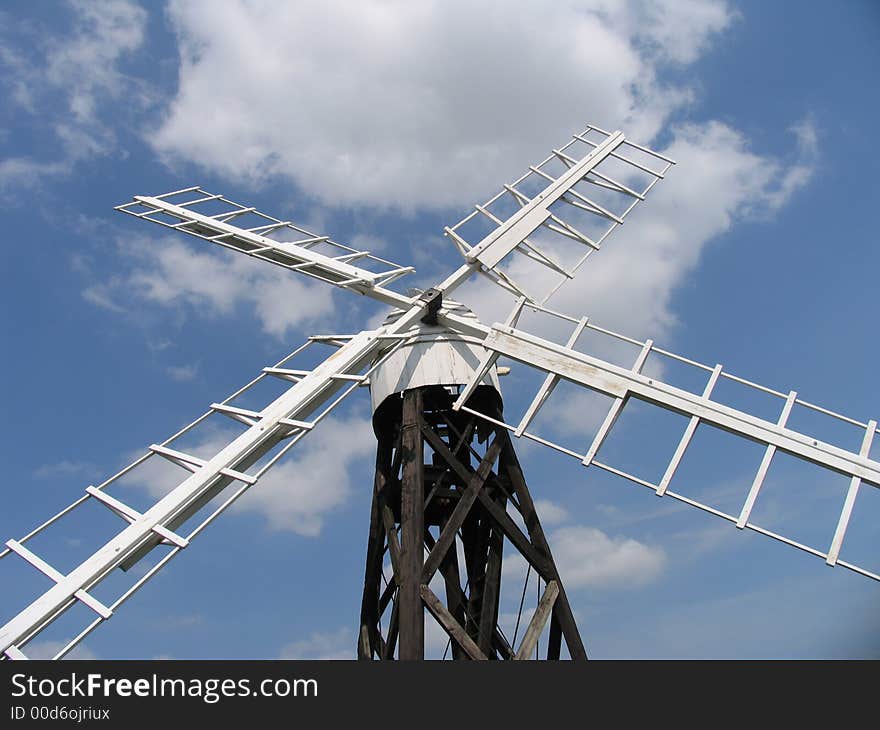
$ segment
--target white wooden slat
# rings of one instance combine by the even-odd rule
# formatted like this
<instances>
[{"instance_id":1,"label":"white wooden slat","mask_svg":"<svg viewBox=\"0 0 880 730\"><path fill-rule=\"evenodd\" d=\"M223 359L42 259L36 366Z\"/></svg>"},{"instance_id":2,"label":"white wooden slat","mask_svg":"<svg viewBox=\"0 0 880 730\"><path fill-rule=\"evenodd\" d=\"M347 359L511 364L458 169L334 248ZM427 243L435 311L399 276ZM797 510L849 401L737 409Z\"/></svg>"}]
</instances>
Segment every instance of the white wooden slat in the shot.
<instances>
[{"instance_id":1,"label":"white wooden slat","mask_svg":"<svg viewBox=\"0 0 880 730\"><path fill-rule=\"evenodd\" d=\"M771 444L766 447L764 455L741 512L736 524L737 528L743 529L746 525L760 490L762 486L776 449L775 445ZM781 427L785 426L798 394L792 390L787 398L777 425Z\"/></svg>"},{"instance_id":2,"label":"white wooden slat","mask_svg":"<svg viewBox=\"0 0 880 730\"><path fill-rule=\"evenodd\" d=\"M559 586L555 580L551 580L546 586L542 596L528 626L520 646L514 658L516 660L524 660L529 658L532 654L542 631L550 617L553 606L559 594Z\"/></svg>"},{"instance_id":3,"label":"white wooden slat","mask_svg":"<svg viewBox=\"0 0 880 730\"><path fill-rule=\"evenodd\" d=\"M592 462L611 429L616 422L625 405L628 395L625 393L615 398L605 418L582 461L583 466L589 466ZM653 341L649 339L644 344L631 369L635 374L640 372L653 346Z\"/></svg>"},{"instance_id":4,"label":"white wooden slat","mask_svg":"<svg viewBox=\"0 0 880 730\"><path fill-rule=\"evenodd\" d=\"M558 376L549 373L545 378L536 395L530 404L519 424L514 432L515 436L519 437L523 435L537 412L554 390L558 381ZM583 317L576 326L572 334L567 341L566 347L573 348L577 341L589 322L589 317Z\"/></svg>"},{"instance_id":5,"label":"white wooden slat","mask_svg":"<svg viewBox=\"0 0 880 730\"><path fill-rule=\"evenodd\" d=\"M61 573L27 548L15 540L10 539L4 544L9 548L29 563L39 571L57 583L65 577Z\"/></svg>"},{"instance_id":6,"label":"white wooden slat","mask_svg":"<svg viewBox=\"0 0 880 730\"><path fill-rule=\"evenodd\" d=\"M261 419L261 414L255 411L225 404L219 403L212 403L210 406L211 409L228 416L248 426L252 426Z\"/></svg>"},{"instance_id":7,"label":"white wooden slat","mask_svg":"<svg viewBox=\"0 0 880 730\"><path fill-rule=\"evenodd\" d=\"M142 514L103 491L93 486L89 486L85 491L90 495L103 503L131 524L141 517ZM152 529L158 535L164 538L164 540L181 548L187 547L189 543L188 540L178 535L169 529L161 525L157 525Z\"/></svg>"},{"instance_id":8,"label":"white wooden slat","mask_svg":"<svg viewBox=\"0 0 880 730\"><path fill-rule=\"evenodd\" d=\"M60 615L72 597L84 602L103 618L110 616L110 610L85 591L84 587L100 582L115 569L149 548L154 539L154 527L173 521L179 523L189 518L216 493L219 478L231 465L244 463L279 438L278 422L282 418L304 419L336 396L342 386L330 377L333 373L355 370L371 362L383 343L374 331L366 331L353 338L349 344L337 351L299 384L290 388L265 409L262 421L234 439L175 488L65 576L60 576L56 583L0 628L0 653L32 636ZM388 334L396 334L409 329L422 315L421 308L413 308L387 329Z\"/></svg>"},{"instance_id":9,"label":"white wooden slat","mask_svg":"<svg viewBox=\"0 0 880 730\"><path fill-rule=\"evenodd\" d=\"M157 444L153 444L148 448L156 453L164 457L182 467L194 473L207 464L207 461L186 453L182 452L163 446ZM256 483L257 479L255 477L231 468L224 468L220 470L220 474L251 484Z\"/></svg>"},{"instance_id":10,"label":"white wooden slat","mask_svg":"<svg viewBox=\"0 0 880 730\"><path fill-rule=\"evenodd\" d=\"M837 563L856 499L862 480L856 476L852 476L845 500L826 560L827 565L833 566ZM865 457L869 455L877 425L876 420L872 420L868 423L859 454Z\"/></svg>"},{"instance_id":11,"label":"white wooden slat","mask_svg":"<svg viewBox=\"0 0 880 730\"><path fill-rule=\"evenodd\" d=\"M699 416L691 416L685 431L667 468L658 485L656 492L657 496L664 496L692 438L700 421ZM717 363L702 394L703 399L709 399L722 370L722 365Z\"/></svg>"},{"instance_id":12,"label":"white wooden slat","mask_svg":"<svg viewBox=\"0 0 880 730\"><path fill-rule=\"evenodd\" d=\"M16 645L11 645L3 652L7 657L12 660L28 660L28 658Z\"/></svg>"},{"instance_id":13,"label":"white wooden slat","mask_svg":"<svg viewBox=\"0 0 880 730\"><path fill-rule=\"evenodd\" d=\"M7 540L6 546L44 574L58 584L68 578L61 573L27 548L14 540ZM78 588L72 596L81 601L105 619L112 615L112 611L97 599L82 588Z\"/></svg>"}]
</instances>

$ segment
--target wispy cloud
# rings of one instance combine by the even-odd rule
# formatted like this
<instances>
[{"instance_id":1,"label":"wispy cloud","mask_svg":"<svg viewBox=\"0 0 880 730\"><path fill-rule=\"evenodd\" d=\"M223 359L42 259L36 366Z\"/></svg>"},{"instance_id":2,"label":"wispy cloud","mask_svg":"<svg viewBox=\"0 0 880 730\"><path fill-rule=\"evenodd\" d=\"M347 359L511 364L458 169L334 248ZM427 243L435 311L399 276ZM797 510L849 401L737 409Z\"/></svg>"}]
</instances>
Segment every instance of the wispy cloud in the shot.
<instances>
[{"instance_id":1,"label":"wispy cloud","mask_svg":"<svg viewBox=\"0 0 880 730\"><path fill-rule=\"evenodd\" d=\"M292 180L325 204L372 205L408 210L473 204L492 186L504 181L587 121L622 126L638 140L650 141L670 114L693 98L689 87L660 82L658 73L666 64L691 64L731 22L734 13L720 0L690 2L686 11L677 2L573 2L548 5L520 2L500 12L497 4L447 0L390 6L376 0L351 4L316 2L272 6L241 2L171 2L168 13L182 53L177 94L160 126L148 138L169 162L191 161L213 172L262 184L279 175ZM312 34L314 27L334 27L331 36ZM449 38L455 38L455 54L449 54Z\"/></svg>"},{"instance_id":2,"label":"wispy cloud","mask_svg":"<svg viewBox=\"0 0 880 730\"><path fill-rule=\"evenodd\" d=\"M633 588L645 585L655 580L662 574L667 562L666 554L661 547L652 547L631 538L609 536L597 528L579 525L558 527L548 537L562 581L568 590L589 587L605 589ZM518 554L504 560L504 576L514 578L524 575L526 571L525 561Z\"/></svg>"},{"instance_id":3,"label":"wispy cloud","mask_svg":"<svg viewBox=\"0 0 880 730\"><path fill-rule=\"evenodd\" d=\"M66 644L66 642L58 641L46 640L33 642L25 647L25 653L30 659L43 660L52 659ZM91 660L99 658L90 648L83 644L79 644L65 656L66 659L77 660Z\"/></svg>"},{"instance_id":4,"label":"wispy cloud","mask_svg":"<svg viewBox=\"0 0 880 730\"><path fill-rule=\"evenodd\" d=\"M200 367L199 363L194 363L190 364L177 366L170 366L166 368L166 371L171 378L178 382L188 382L192 381L197 377Z\"/></svg>"},{"instance_id":5,"label":"wispy cloud","mask_svg":"<svg viewBox=\"0 0 880 730\"><path fill-rule=\"evenodd\" d=\"M568 511L562 506L548 499L537 499L535 502L535 507L541 521L545 525L559 524L566 521L570 516Z\"/></svg>"},{"instance_id":6,"label":"wispy cloud","mask_svg":"<svg viewBox=\"0 0 880 730\"><path fill-rule=\"evenodd\" d=\"M144 305L171 308L184 317L195 314L204 317L227 316L241 306L250 310L260 323L265 333L281 338L300 326L328 318L334 311L331 287L306 281L286 270L237 254L201 249L174 239L140 237L118 245L118 272L105 281L89 284L81 295L92 304L116 312L138 311Z\"/></svg>"},{"instance_id":7,"label":"wispy cloud","mask_svg":"<svg viewBox=\"0 0 880 730\"><path fill-rule=\"evenodd\" d=\"M375 439L369 419L354 417L343 418L330 416L270 470L230 510L236 514L249 513L263 517L269 530L288 531L305 536L316 536L320 534L327 516L344 503L351 490L352 479L350 475L375 451ZM156 498L166 495L183 477L160 458L153 457L134 469L128 478L127 484L143 489ZM204 458L212 457L233 439L231 432L208 429L188 451Z\"/></svg>"},{"instance_id":8,"label":"wispy cloud","mask_svg":"<svg viewBox=\"0 0 880 730\"><path fill-rule=\"evenodd\" d=\"M121 69L121 62L140 47L144 38L147 14L142 7L128 0L71 0L58 10L71 18L60 33L6 16L0 36L0 82L10 102L8 110L23 121L46 131L55 144L50 150L54 158L12 157L0 161L0 194L12 199L21 189L33 188L47 178L55 178L71 174L79 161L110 153L117 148L117 125L121 111L144 109L151 102L151 94L143 81L127 76ZM106 118L106 102L126 101L115 108L112 118Z\"/></svg>"},{"instance_id":9,"label":"wispy cloud","mask_svg":"<svg viewBox=\"0 0 880 730\"><path fill-rule=\"evenodd\" d=\"M44 464L36 468L33 473L36 478L43 479L48 479L60 477L72 477L76 476L86 478L94 478L99 472L98 468L93 464L88 462L78 461L63 460L58 462Z\"/></svg>"},{"instance_id":10,"label":"wispy cloud","mask_svg":"<svg viewBox=\"0 0 880 730\"><path fill-rule=\"evenodd\" d=\"M342 627L335 631L329 632L317 632L304 639L297 640L284 645L279 653L279 658L284 659L307 660L323 660L356 659L356 647L354 634L350 628Z\"/></svg>"}]
</instances>

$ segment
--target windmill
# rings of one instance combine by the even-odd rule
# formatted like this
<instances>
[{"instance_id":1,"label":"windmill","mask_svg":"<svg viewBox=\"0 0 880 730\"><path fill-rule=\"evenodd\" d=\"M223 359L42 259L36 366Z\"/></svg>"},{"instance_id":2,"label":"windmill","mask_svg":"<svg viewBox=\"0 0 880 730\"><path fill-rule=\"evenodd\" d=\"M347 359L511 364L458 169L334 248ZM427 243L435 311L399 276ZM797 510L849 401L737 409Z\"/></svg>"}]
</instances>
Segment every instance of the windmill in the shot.
<instances>
[{"instance_id":1,"label":"windmill","mask_svg":"<svg viewBox=\"0 0 880 730\"><path fill-rule=\"evenodd\" d=\"M20 557L52 583L0 629L0 652L7 659L27 659L28 645L74 605L84 604L93 618L54 655L61 659L116 611L362 385L370 388L377 451L357 650L362 659L422 659L426 611L449 636L453 659L531 658L546 628L545 656L583 658L587 656L558 570L511 438L527 439L647 489L659 497L680 502L874 580L880 576L840 555L862 485L880 487L880 464L869 456L878 422L862 422L729 373L719 364L709 366L547 306L551 296L584 266L675 163L626 137L590 125L445 232L465 261L447 277L424 291L397 292L390 285L414 270L195 187L132 200L116 209L374 300L391 308L382 325L354 334L317 335L224 400L211 404L207 412L118 472L22 537L8 540L0 558ZM839 510L829 517L829 542L812 547L758 524L752 517L768 473L780 453L844 476L850 481ZM717 428L763 447L763 458L736 511L728 512L675 490L674 478L700 429ZM685 417L686 424L660 478L651 481L605 461L602 450L628 403L637 402ZM48 563L27 543L84 505L100 506L119 520L119 529L66 575ZM555 442L533 429L555 388L563 382L606 397L609 406L597 429L579 450ZM540 579L541 595L519 642L506 636L497 623L504 548L521 556ZM183 470L177 485L145 510L134 509L112 489L123 476L157 458ZM486 325L451 295L478 274L512 295L513 304L504 322ZM795 408L820 413L856 430L861 445L855 451L818 439L788 426ZM499 378L501 361L540 372L540 381L523 412L512 418L506 410ZM775 398L779 414L772 420L732 407L713 396L725 379ZM210 418L226 418L241 431L207 458L185 451L186 437ZM588 333L635 349L635 357L623 365L577 343ZM524 312L539 314L568 329L563 344L518 327ZM703 379L699 388L686 389L665 381L656 359L684 365ZM261 407L242 405L243 397L265 379L280 379L286 389ZM155 563L131 572L130 585L109 602L95 595L110 577L144 564L150 555ZM524 262L543 274L519 276ZM315 348L331 348L329 357L314 357ZM295 367L305 357L309 367Z\"/></svg>"}]
</instances>

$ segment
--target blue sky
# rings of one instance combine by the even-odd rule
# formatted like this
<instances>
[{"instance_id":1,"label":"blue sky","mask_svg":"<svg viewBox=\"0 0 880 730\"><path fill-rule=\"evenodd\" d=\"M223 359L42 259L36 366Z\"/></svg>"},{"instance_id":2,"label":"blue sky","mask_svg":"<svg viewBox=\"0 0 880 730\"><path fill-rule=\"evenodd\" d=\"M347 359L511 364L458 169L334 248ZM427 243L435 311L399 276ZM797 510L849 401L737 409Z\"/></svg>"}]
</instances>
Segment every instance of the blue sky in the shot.
<instances>
[{"instance_id":1,"label":"blue sky","mask_svg":"<svg viewBox=\"0 0 880 730\"><path fill-rule=\"evenodd\" d=\"M105 3L5 3L0 13L0 202L5 224L2 373L7 384L2 421L6 474L0 535L18 538L155 442L165 438L316 332L358 331L379 311L345 292L325 292L320 285L119 215L111 209L136 194L155 194L196 184L418 268L412 284L428 284L459 263L441 229L591 121L675 156L678 165L554 306L700 360L864 421L880 414L874 383L877 251L872 212L880 193L876 145L880 12L874 3L570 2L547 7L537 3L330 4L180 3L140 5L119 0ZM519 447L532 490L545 507L545 521L592 657L880 657L879 585L793 549L582 468L532 444ZM80 655L102 657L351 657L360 599L373 456L367 394L359 394L266 483L258 486L85 642ZM840 479L783 463L768 487L763 516L798 533L831 537L842 497ZM710 438L683 479L722 498L745 497L756 462L752 451ZM650 471L675 449L677 424L634 413L608 445L608 457ZM844 555L877 573L880 505L876 488L863 485ZM109 521L92 514L33 544L43 557L67 572ZM13 555L0 561L4 622L44 585ZM120 487L119 496L141 508L162 490L160 474L149 473ZM91 617L73 612L34 652L49 652ZM502 306L481 290L469 303L488 318ZM514 610L521 586L513 565L505 598ZM556 413L560 432L571 420L563 402Z\"/></svg>"}]
</instances>

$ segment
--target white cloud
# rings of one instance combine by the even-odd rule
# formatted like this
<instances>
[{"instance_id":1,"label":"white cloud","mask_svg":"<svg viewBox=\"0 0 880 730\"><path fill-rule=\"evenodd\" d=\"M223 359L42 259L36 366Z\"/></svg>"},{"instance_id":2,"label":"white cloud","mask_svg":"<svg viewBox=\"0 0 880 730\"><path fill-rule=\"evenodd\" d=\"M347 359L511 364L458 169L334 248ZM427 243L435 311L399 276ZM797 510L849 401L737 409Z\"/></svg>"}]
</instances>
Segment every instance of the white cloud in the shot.
<instances>
[{"instance_id":1,"label":"white cloud","mask_svg":"<svg viewBox=\"0 0 880 730\"><path fill-rule=\"evenodd\" d=\"M13 157L0 160L0 191L5 195L34 187L47 178L62 176L69 172L70 166L65 162L43 162L29 158Z\"/></svg>"},{"instance_id":2,"label":"white cloud","mask_svg":"<svg viewBox=\"0 0 880 730\"><path fill-rule=\"evenodd\" d=\"M200 250L176 240L164 238L156 240L144 239L130 240L119 248L121 273L104 282L88 286L82 296L89 302L114 311L126 311L122 302L150 303L177 308L182 312L191 311L203 316L227 315L241 305L250 308L266 333L282 338L292 329L307 323L312 323L333 313L332 288L322 283L313 284L288 271L236 253Z\"/></svg>"},{"instance_id":3,"label":"white cloud","mask_svg":"<svg viewBox=\"0 0 880 730\"><path fill-rule=\"evenodd\" d=\"M568 511L560 505L547 499L537 499L535 502L535 508L542 524L545 525L557 524L566 521L569 517Z\"/></svg>"},{"instance_id":4,"label":"white cloud","mask_svg":"<svg viewBox=\"0 0 880 730\"><path fill-rule=\"evenodd\" d=\"M126 75L119 69L122 61L142 45L148 13L136 3L126 0L71 0L59 12L71 14L62 34L54 34L45 28L22 22L9 22L0 36L0 81L13 108L32 124L46 127L52 132L60 150L52 162L27 157L11 158L0 161L0 191L13 193L24 187L33 187L45 178L69 175L79 161L112 152L117 146L117 125L121 112L145 108L151 101L151 94L144 82ZM114 111L111 123L100 108L108 101L122 102Z\"/></svg>"},{"instance_id":5,"label":"white cloud","mask_svg":"<svg viewBox=\"0 0 880 730\"><path fill-rule=\"evenodd\" d=\"M295 448L291 460L281 462L269 471L254 490L248 492L239 503L239 509L258 513L265 517L270 529L291 530L301 535L314 536L320 533L326 514L343 504L352 487L349 473L354 466L375 452L375 437L368 419L335 419L327 418ZM356 474L359 478L366 470L357 470Z\"/></svg>"},{"instance_id":6,"label":"white cloud","mask_svg":"<svg viewBox=\"0 0 880 730\"><path fill-rule=\"evenodd\" d=\"M550 538L553 554L565 586L571 589L588 586L605 587L634 587L649 583L658 577L665 567L666 558L662 549L648 546L630 538L612 538L596 528L579 526L557 528Z\"/></svg>"},{"instance_id":7,"label":"white cloud","mask_svg":"<svg viewBox=\"0 0 880 730\"><path fill-rule=\"evenodd\" d=\"M666 556L662 549L648 546L633 539L621 537L612 538L597 528L582 526L568 526L558 528L550 534L548 540L560 575L567 591L585 587L602 588L628 588L642 586L655 580L662 572L666 564ZM526 571L524 560L517 555L504 560L504 576L513 578L524 575Z\"/></svg>"},{"instance_id":8,"label":"white cloud","mask_svg":"<svg viewBox=\"0 0 880 730\"><path fill-rule=\"evenodd\" d=\"M170 366L166 368L166 371L171 378L178 382L189 382L194 380L198 374L199 370L199 363L192 363L179 366Z\"/></svg>"},{"instance_id":9,"label":"white cloud","mask_svg":"<svg viewBox=\"0 0 880 730\"><path fill-rule=\"evenodd\" d=\"M744 136L718 121L700 125L688 124L673 128L673 142L661 151L678 163L650 193L645 203L635 210L625 225L613 232L600 253L590 258L578 275L578 284L564 285L548 304L556 310L580 315L588 313L593 321L638 337L658 337L669 332L677 320L670 307L671 294L697 263L706 244L729 230L737 219L766 216L784 204L808 180L813 168L815 151L807 141L815 131L806 121L796 132L800 154L797 162L790 166L752 152ZM513 301L500 299L490 290L476 285L467 301L487 319L497 321L505 315ZM510 271L514 279L528 280L535 291L548 291L557 278L545 268L533 266L527 258L516 257Z\"/></svg>"},{"instance_id":10,"label":"white cloud","mask_svg":"<svg viewBox=\"0 0 880 730\"><path fill-rule=\"evenodd\" d=\"M25 654L31 659L40 660L52 659L68 642L46 640L44 641L38 641L27 645L24 650ZM91 660L99 658L93 651L83 644L79 644L67 654L65 655L65 659L76 660Z\"/></svg>"},{"instance_id":11,"label":"white cloud","mask_svg":"<svg viewBox=\"0 0 880 730\"><path fill-rule=\"evenodd\" d=\"M659 82L666 64L692 64L735 16L723 1L707 0L682 6L670 0L647 2L571 1L552 6L469 4L463 14L451 12L449 3L391 5L372 0L354 6L312 2L281 6L257 3L172 2L168 11L181 53L178 90L161 125L148 138L169 162L191 161L214 172L259 183L286 177L325 203L424 209L473 203L589 120L626 129L628 136L648 143L689 100L692 90ZM671 294L695 265L705 245L743 217L767 216L786 202L811 177L817 148L816 129L807 118L793 125L800 157L790 164L754 153L741 133L719 122L678 124L665 151L681 163L583 272L580 286L565 286L551 304L632 334L663 339L677 321L670 308ZM248 261L230 263L169 243L160 247L157 260L109 284L90 286L83 296L102 307L119 308L114 286L160 304L182 304L213 313L225 313L242 301L254 307L266 332L282 336L289 328L331 309L326 287L311 287L274 272L247 269ZM496 290L484 295L466 287L460 296L487 319L498 319L507 305ZM573 398L559 423L582 422L583 405ZM282 291L298 295L296 308L276 306ZM361 234L356 244L376 244L373 234Z\"/></svg>"},{"instance_id":12,"label":"white cloud","mask_svg":"<svg viewBox=\"0 0 880 730\"><path fill-rule=\"evenodd\" d=\"M329 416L298 444L235 503L231 510L238 513L250 512L261 516L270 530L287 530L303 536L317 536L321 531L327 515L344 503L351 490L350 474L359 463L374 452L375 440L369 420L355 417L343 418ZM145 490L152 496L158 498L166 494L187 475L183 470L171 466L160 457L155 456L133 469L126 483ZM196 444L183 450L207 459L217 453L233 439L230 432L208 430Z\"/></svg>"},{"instance_id":13,"label":"white cloud","mask_svg":"<svg viewBox=\"0 0 880 730\"><path fill-rule=\"evenodd\" d=\"M732 17L724 1L689 2L686 9L676 2L615 2L588 0L555 3L431 2L398 4L369 0L360 3L304 2L298 4L171 2L169 13L181 54L178 92L162 125L149 137L166 159L191 161L218 173L261 183L281 174L324 202L386 206L402 209L469 204L549 150L588 121L623 128L644 142L655 136L669 114L692 98L689 88L660 84L657 73L666 62L691 63Z\"/></svg>"},{"instance_id":14,"label":"white cloud","mask_svg":"<svg viewBox=\"0 0 880 730\"><path fill-rule=\"evenodd\" d=\"M679 163L582 271L578 285L564 286L550 304L565 313L590 315L594 321L637 337L670 338L678 319L670 306L673 292L695 267L706 245L741 220L771 216L811 179L817 156L817 132L808 118L793 124L797 157L788 161L755 153L741 132L717 121L668 124L673 113L682 111L694 94L689 87L661 82L666 66L692 64L736 18L725 2L649 2L571 1L552 5L472 3L460 14L447 2L389 5L375 0L341 8L333 3L305 3L283 7L229 2L207 14L200 2L172 2L169 12L181 52L178 94L151 140L169 162L190 161L222 175L245 176L257 185L282 176L326 204L387 206L404 211L474 204L590 121L626 131L629 138L649 143L666 127L671 135L663 151ZM488 321L501 319L511 304L496 290L469 286L456 294ZM558 427L573 429L600 422L605 412L574 396L559 407ZM510 273L536 287L548 273L522 259Z\"/></svg>"},{"instance_id":15,"label":"white cloud","mask_svg":"<svg viewBox=\"0 0 880 730\"><path fill-rule=\"evenodd\" d=\"M82 293L84 300L101 308L118 313L124 313L126 310L111 299L111 287L106 284L96 284L85 288Z\"/></svg>"},{"instance_id":16,"label":"white cloud","mask_svg":"<svg viewBox=\"0 0 880 730\"><path fill-rule=\"evenodd\" d=\"M334 632L317 632L307 638L291 642L282 647L279 658L295 660L325 660L356 659L356 640L350 628L343 627Z\"/></svg>"},{"instance_id":17,"label":"white cloud","mask_svg":"<svg viewBox=\"0 0 880 730\"><path fill-rule=\"evenodd\" d=\"M42 479L46 479L58 477L66 477L81 476L84 478L90 478L95 476L99 472L95 465L87 462L63 460L58 462L44 464L35 469L33 473L35 477Z\"/></svg>"},{"instance_id":18,"label":"white cloud","mask_svg":"<svg viewBox=\"0 0 880 730\"><path fill-rule=\"evenodd\" d=\"M74 0L70 3L75 13L74 31L66 37L64 42L52 44L46 58L47 63L42 72L46 82L66 92L68 108L78 122L96 122L98 97L105 94L118 97L129 81L116 66L124 55L139 48L143 40L147 15L146 11L136 3L124 0Z\"/></svg>"}]
</instances>

